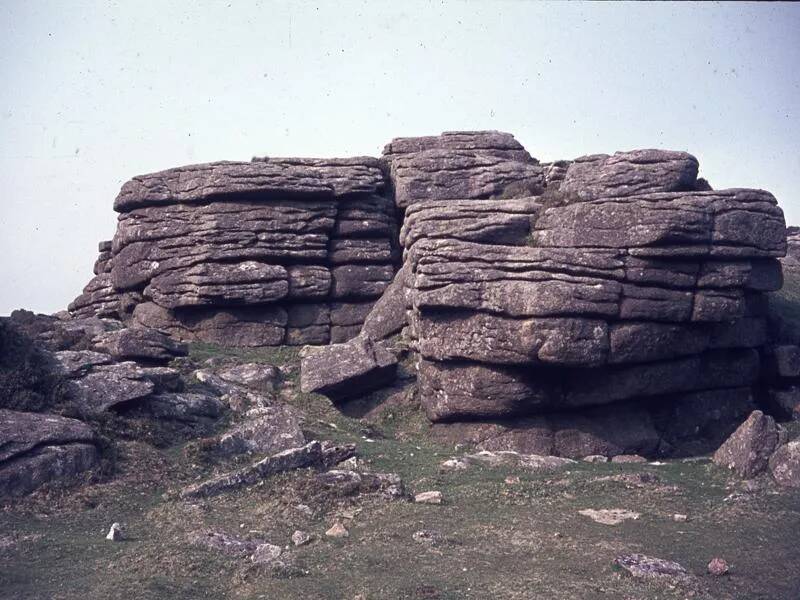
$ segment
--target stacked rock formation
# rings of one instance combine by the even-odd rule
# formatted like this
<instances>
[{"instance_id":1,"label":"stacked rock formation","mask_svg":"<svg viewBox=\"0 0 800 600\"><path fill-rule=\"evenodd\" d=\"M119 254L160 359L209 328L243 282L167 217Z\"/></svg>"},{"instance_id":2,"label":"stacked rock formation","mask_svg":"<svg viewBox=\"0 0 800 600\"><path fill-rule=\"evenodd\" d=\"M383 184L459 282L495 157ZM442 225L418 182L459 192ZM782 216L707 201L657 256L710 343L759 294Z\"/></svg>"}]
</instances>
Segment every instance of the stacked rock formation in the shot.
<instances>
[{"instance_id":1,"label":"stacked rock formation","mask_svg":"<svg viewBox=\"0 0 800 600\"><path fill-rule=\"evenodd\" d=\"M182 340L215 342L233 346L260 346L314 344L343 341L357 334L375 299L381 295L395 273L397 258L395 209L385 192L384 179L378 159L292 159L258 158L250 162L222 162L178 168L135 178L124 185L114 204L120 216L113 242L102 242L94 278L68 309L74 316L113 316L133 325L158 329Z\"/></svg>"},{"instance_id":2,"label":"stacked rock formation","mask_svg":"<svg viewBox=\"0 0 800 600\"><path fill-rule=\"evenodd\" d=\"M407 336L419 357L417 394L436 432L448 440L473 442L486 449L514 449L530 453L566 455L670 452L701 440L713 448L752 410L760 366L759 351L767 340L765 292L782 287L780 258L786 252L785 223L774 197L765 191L740 189L713 191L698 175L698 161L687 153L649 150L586 157L542 166L520 149L497 148L495 133L396 140L386 148L398 204L406 209L401 236L405 261L397 280L366 321L370 323L383 305L404 303L408 311ZM376 339L398 328L396 323L376 336L367 326L361 335ZM306 366L312 372L320 359L310 355ZM316 355L333 362L334 353Z\"/></svg>"},{"instance_id":3,"label":"stacked rock formation","mask_svg":"<svg viewBox=\"0 0 800 600\"><path fill-rule=\"evenodd\" d=\"M417 396L439 435L488 448L566 455L670 452L700 440L717 445L753 408L764 356L774 356L768 337L765 293L782 287L781 259L786 253L786 230L782 212L769 192L745 189L713 190L698 174L698 160L685 152L641 150L540 164L509 134L497 132L453 132L435 136L396 139L386 146L382 159L255 159L249 163L214 163L180 168L136 178L125 184L114 206L121 214L114 242L102 244L93 280L70 308L74 316L111 314L134 326L158 329L182 340L202 340L230 345L335 344L304 356L301 387L340 400L388 383L397 369L397 359L386 339L402 330L417 359ZM795 371L782 350L783 372Z\"/></svg>"},{"instance_id":4,"label":"stacked rock formation","mask_svg":"<svg viewBox=\"0 0 800 600\"><path fill-rule=\"evenodd\" d=\"M786 252L783 216L771 194L758 190L697 191L697 159L680 152L639 151L578 159L568 167L558 193L530 199L419 203L407 212L402 237L409 265L411 297L410 325L419 355L419 397L432 422L501 421L493 426L455 426L459 438L469 429L486 446L525 446L526 452L568 455L664 451L710 426L720 436L717 420L729 420L728 429L752 408L752 388L760 374L758 348L767 341L763 292L781 288L780 257ZM452 216L465 221L453 227Z\"/></svg>"}]
</instances>

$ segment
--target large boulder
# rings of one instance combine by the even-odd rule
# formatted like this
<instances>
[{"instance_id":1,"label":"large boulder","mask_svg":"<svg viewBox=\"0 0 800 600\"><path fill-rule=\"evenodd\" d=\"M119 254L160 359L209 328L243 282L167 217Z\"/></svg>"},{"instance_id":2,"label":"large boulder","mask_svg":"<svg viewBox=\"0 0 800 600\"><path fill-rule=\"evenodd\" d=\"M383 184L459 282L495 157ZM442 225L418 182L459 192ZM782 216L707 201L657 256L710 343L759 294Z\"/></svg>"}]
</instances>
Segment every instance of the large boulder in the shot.
<instances>
[{"instance_id":1,"label":"large boulder","mask_svg":"<svg viewBox=\"0 0 800 600\"><path fill-rule=\"evenodd\" d=\"M301 391L305 393L320 393L334 400L341 400L362 395L388 384L395 378L398 364L397 356L380 342L374 342L368 338L360 336L348 342L315 349L304 356L301 363Z\"/></svg>"},{"instance_id":2,"label":"large boulder","mask_svg":"<svg viewBox=\"0 0 800 600\"><path fill-rule=\"evenodd\" d=\"M23 495L51 482L68 483L73 482L85 471L97 465L99 458L95 435L89 426L80 421L53 415L22 412L0 409L0 495L13 496Z\"/></svg>"},{"instance_id":3,"label":"large boulder","mask_svg":"<svg viewBox=\"0 0 800 600\"><path fill-rule=\"evenodd\" d=\"M97 336L94 341L95 349L105 352L118 361L132 360L138 362L159 364L166 363L177 357L188 355L188 349L186 345L175 341L168 336L155 330L126 328Z\"/></svg>"},{"instance_id":4,"label":"large boulder","mask_svg":"<svg viewBox=\"0 0 800 600\"><path fill-rule=\"evenodd\" d=\"M245 418L227 431L220 437L219 445L222 452L232 455L246 453L273 454L292 448L303 446L306 442L301 426L302 422L302 417L296 409L286 405L277 404L251 410L246 413Z\"/></svg>"},{"instance_id":5,"label":"large boulder","mask_svg":"<svg viewBox=\"0 0 800 600\"><path fill-rule=\"evenodd\" d=\"M132 361L93 366L89 373L71 381L67 395L71 403L79 414L88 416L95 415L114 409L133 406L156 393L180 391L183 385L178 371L165 367L141 367Z\"/></svg>"},{"instance_id":6,"label":"large boulder","mask_svg":"<svg viewBox=\"0 0 800 600\"><path fill-rule=\"evenodd\" d=\"M713 455L714 464L732 469L739 476L746 479L752 478L764 472L768 465L771 456L780 441L780 436L778 428L773 418L756 409L748 418L723 444Z\"/></svg>"},{"instance_id":7,"label":"large boulder","mask_svg":"<svg viewBox=\"0 0 800 600\"><path fill-rule=\"evenodd\" d=\"M477 131L473 132L446 132L439 136L394 139L385 148L383 154L389 165L397 205L404 209L416 203L436 200L477 199L503 195L507 197L532 196L544 189L543 169L510 134L496 131Z\"/></svg>"},{"instance_id":8,"label":"large boulder","mask_svg":"<svg viewBox=\"0 0 800 600\"><path fill-rule=\"evenodd\" d=\"M458 198L445 190L470 190L472 173L442 159L438 166L422 159L444 141L421 138L403 141L404 151L386 148L392 180L407 204L401 239L404 249L404 298L408 341L420 357L417 385L420 401L430 420L451 432L486 431L485 421L492 421L491 435L481 441L553 453L592 449L607 454L638 445L638 451L661 454L706 449L728 435L753 407L752 389L760 377L759 350L769 341L764 294L782 287L781 257L786 251L785 224L774 196L762 190L736 189L714 191L697 177L698 160L684 152L647 150L589 157L545 167L545 193L529 198L512 187L495 196L469 192ZM632 432L625 443L598 443L589 436L559 447L552 434L591 411L604 413L607 432ZM693 408L692 398L710 411L708 416ZM412 166L418 157L433 173ZM447 181L444 192L430 182ZM616 409L620 426L612 426Z\"/></svg>"}]
</instances>

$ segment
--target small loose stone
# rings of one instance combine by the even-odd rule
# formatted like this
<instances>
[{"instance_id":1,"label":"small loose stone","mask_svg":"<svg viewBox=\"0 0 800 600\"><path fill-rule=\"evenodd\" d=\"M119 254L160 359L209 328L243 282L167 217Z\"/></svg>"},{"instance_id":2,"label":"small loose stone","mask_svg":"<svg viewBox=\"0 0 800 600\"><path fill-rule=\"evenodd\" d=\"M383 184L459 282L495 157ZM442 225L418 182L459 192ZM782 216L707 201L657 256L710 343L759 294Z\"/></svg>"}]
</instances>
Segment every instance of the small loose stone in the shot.
<instances>
[{"instance_id":1,"label":"small loose stone","mask_svg":"<svg viewBox=\"0 0 800 600\"><path fill-rule=\"evenodd\" d=\"M415 503L430 504L442 504L443 498L441 491L426 491L415 495L414 500Z\"/></svg>"}]
</instances>

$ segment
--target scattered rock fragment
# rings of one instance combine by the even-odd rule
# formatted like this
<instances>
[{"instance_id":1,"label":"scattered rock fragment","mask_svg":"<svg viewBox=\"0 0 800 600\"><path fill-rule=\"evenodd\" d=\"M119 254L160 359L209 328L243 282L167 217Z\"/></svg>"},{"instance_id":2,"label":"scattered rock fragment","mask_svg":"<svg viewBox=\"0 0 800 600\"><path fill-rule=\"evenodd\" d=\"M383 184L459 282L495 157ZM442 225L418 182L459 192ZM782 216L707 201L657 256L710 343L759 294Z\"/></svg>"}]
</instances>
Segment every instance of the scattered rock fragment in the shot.
<instances>
[{"instance_id":1,"label":"scattered rock fragment","mask_svg":"<svg viewBox=\"0 0 800 600\"><path fill-rule=\"evenodd\" d=\"M583 457L582 461L590 463L605 463L609 461L609 458L603 455L590 455Z\"/></svg>"},{"instance_id":2,"label":"scattered rock fragment","mask_svg":"<svg viewBox=\"0 0 800 600\"><path fill-rule=\"evenodd\" d=\"M594 521L606 525L617 525L626 520L637 520L641 517L640 513L623 509L584 509L578 511L580 514L588 517Z\"/></svg>"},{"instance_id":3,"label":"scattered rock fragment","mask_svg":"<svg viewBox=\"0 0 800 600\"><path fill-rule=\"evenodd\" d=\"M619 556L614 560L614 564L618 566L633 577L643 579L659 578L672 579L678 581L685 581L689 579L689 575L685 568L676 562L658 558L647 556L643 554L634 553Z\"/></svg>"},{"instance_id":4,"label":"scattered rock fragment","mask_svg":"<svg viewBox=\"0 0 800 600\"><path fill-rule=\"evenodd\" d=\"M687 522L688 520L688 516L684 514L676 513L677 514L673 514L673 520L676 522Z\"/></svg>"},{"instance_id":5,"label":"scattered rock fragment","mask_svg":"<svg viewBox=\"0 0 800 600\"><path fill-rule=\"evenodd\" d=\"M440 531L432 529L423 529L415 532L412 536L413 540L419 543L434 545L440 542L443 538L442 534Z\"/></svg>"},{"instance_id":6,"label":"scattered rock fragment","mask_svg":"<svg viewBox=\"0 0 800 600\"><path fill-rule=\"evenodd\" d=\"M189 539L192 544L233 557L241 559L249 559L249 563L254 567L266 567L271 573L294 573L291 557L286 558L281 547L258 539L244 539L229 535L223 532L212 531L206 530L190 534Z\"/></svg>"},{"instance_id":7,"label":"scattered rock fragment","mask_svg":"<svg viewBox=\"0 0 800 600\"><path fill-rule=\"evenodd\" d=\"M648 486L660 483L661 480L659 476L650 472L641 472L639 473L623 473L612 475L599 477L592 480L598 482L616 482L621 483L630 488L636 488Z\"/></svg>"},{"instance_id":8,"label":"scattered rock fragment","mask_svg":"<svg viewBox=\"0 0 800 600\"><path fill-rule=\"evenodd\" d=\"M277 368L271 365L259 363L245 363L221 370L218 374L220 378L227 382L257 389L271 392L275 390L275 385L279 377L279 372Z\"/></svg>"},{"instance_id":9,"label":"scattered rock fragment","mask_svg":"<svg viewBox=\"0 0 800 600\"><path fill-rule=\"evenodd\" d=\"M301 428L302 417L298 410L290 406L282 404L277 404L272 406L251 409L244 414L242 420L227 431L220 437L219 448L224 454L231 455L250 453L272 454L281 451L302 446L306 441Z\"/></svg>"},{"instance_id":10,"label":"scattered rock fragment","mask_svg":"<svg viewBox=\"0 0 800 600\"><path fill-rule=\"evenodd\" d=\"M322 394L334 400L339 400L359 396L388 384L395 378L398 364L397 356L382 342L375 342L365 337L358 337L348 342L315 349L303 356L301 366L301 391L305 393L313 392Z\"/></svg>"},{"instance_id":11,"label":"scattered rock fragment","mask_svg":"<svg viewBox=\"0 0 800 600\"><path fill-rule=\"evenodd\" d=\"M336 522L332 527L328 529L325 533L326 536L336 539L339 539L349 537L349 533L348 531L341 522Z\"/></svg>"},{"instance_id":12,"label":"scattered rock fragment","mask_svg":"<svg viewBox=\"0 0 800 600\"><path fill-rule=\"evenodd\" d=\"M323 488L337 496L349 496L366 493L378 493L387 498L399 498L405 495L404 486L402 480L397 474L387 473L358 472L350 470L338 469L333 469L317 474L314 478L315 482Z\"/></svg>"},{"instance_id":13,"label":"scattered rock fragment","mask_svg":"<svg viewBox=\"0 0 800 600\"><path fill-rule=\"evenodd\" d=\"M277 473L289 470L308 467L323 467L326 463L326 455L338 457L347 451L352 455L356 449L352 446L344 447L331 446L324 448L320 442L315 440L310 442L304 446L287 450L267 457L249 466L184 488L180 495L185 499L214 496L227 491L253 485Z\"/></svg>"},{"instance_id":14,"label":"scattered rock fragment","mask_svg":"<svg viewBox=\"0 0 800 600\"><path fill-rule=\"evenodd\" d=\"M427 491L419 493L414 496L414 502L416 503L437 505L442 504L443 500L443 494L439 491Z\"/></svg>"},{"instance_id":15,"label":"scattered rock fragment","mask_svg":"<svg viewBox=\"0 0 800 600\"><path fill-rule=\"evenodd\" d=\"M312 536L306 532L301 530L295 530L291 537L292 543L296 546L302 546L307 544L312 541Z\"/></svg>"},{"instance_id":16,"label":"scattered rock fragment","mask_svg":"<svg viewBox=\"0 0 800 600\"><path fill-rule=\"evenodd\" d=\"M713 455L713 460L715 464L731 469L742 478L747 479L757 476L767 468L769 459L779 442L779 431L773 418L764 414L760 409L752 412L746 421L725 441Z\"/></svg>"},{"instance_id":17,"label":"scattered rock fragment","mask_svg":"<svg viewBox=\"0 0 800 600\"><path fill-rule=\"evenodd\" d=\"M562 457L531 454L523 454L513 451L495 451L483 450L479 452L449 459L441 463L440 470L445 471L452 471L468 469L470 465L480 465L488 467L517 467L533 471L550 471L576 463L574 460Z\"/></svg>"},{"instance_id":18,"label":"scattered rock fragment","mask_svg":"<svg viewBox=\"0 0 800 600\"><path fill-rule=\"evenodd\" d=\"M260 564L262 565L272 563L281 556L282 552L281 547L267 543L259 543L250 558L253 563Z\"/></svg>"},{"instance_id":19,"label":"scattered rock fragment","mask_svg":"<svg viewBox=\"0 0 800 600\"><path fill-rule=\"evenodd\" d=\"M729 571L729 565L723 558L715 557L708 563L707 570L709 574L716 576L721 576L726 575Z\"/></svg>"},{"instance_id":20,"label":"scattered rock fragment","mask_svg":"<svg viewBox=\"0 0 800 600\"><path fill-rule=\"evenodd\" d=\"M124 537L123 531L121 525L115 521L111 526L106 536L106 539L112 541L123 541Z\"/></svg>"},{"instance_id":21,"label":"scattered rock fragment","mask_svg":"<svg viewBox=\"0 0 800 600\"><path fill-rule=\"evenodd\" d=\"M469 468L469 464L466 460L458 458L453 458L445 460L441 463L439 469L443 472L462 471Z\"/></svg>"},{"instance_id":22,"label":"scattered rock fragment","mask_svg":"<svg viewBox=\"0 0 800 600\"><path fill-rule=\"evenodd\" d=\"M626 464L644 463L648 462L646 458L642 456L638 455L632 455L620 454L622 455L617 455L611 458L611 463Z\"/></svg>"}]
</instances>

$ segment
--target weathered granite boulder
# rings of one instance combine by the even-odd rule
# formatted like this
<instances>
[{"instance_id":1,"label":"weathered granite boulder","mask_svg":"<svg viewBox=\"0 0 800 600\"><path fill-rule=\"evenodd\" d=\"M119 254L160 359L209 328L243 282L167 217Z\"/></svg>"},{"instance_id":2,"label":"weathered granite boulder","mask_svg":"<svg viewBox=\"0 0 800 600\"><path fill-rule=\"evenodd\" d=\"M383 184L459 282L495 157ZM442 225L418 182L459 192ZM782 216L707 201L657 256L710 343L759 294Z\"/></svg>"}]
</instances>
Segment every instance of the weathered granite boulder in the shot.
<instances>
[{"instance_id":1,"label":"weathered granite boulder","mask_svg":"<svg viewBox=\"0 0 800 600\"><path fill-rule=\"evenodd\" d=\"M21 496L51 482L66 483L74 482L81 473L97 465L99 458L95 435L89 426L80 421L53 415L22 412L0 409L0 496Z\"/></svg>"},{"instance_id":2,"label":"weathered granite boulder","mask_svg":"<svg viewBox=\"0 0 800 600\"><path fill-rule=\"evenodd\" d=\"M337 329L328 316L333 303L358 302L372 305L392 280L399 257L394 208L378 158L359 157L344 159L255 158L252 162L224 162L187 166L135 178L124 185L114 205L121 217L111 246L102 245L95 278L70 307L72 315L112 315L141 327L159 330L185 341L202 341L232 346L265 346L343 341L357 334L364 319Z\"/></svg>"},{"instance_id":3,"label":"weathered granite boulder","mask_svg":"<svg viewBox=\"0 0 800 600\"><path fill-rule=\"evenodd\" d=\"M114 408L141 402L145 399L161 392L176 392L181 390L183 385L178 371L165 367L142 367L131 361L93 366L88 373L70 382L67 395L70 402L80 414L88 416L102 413Z\"/></svg>"},{"instance_id":4,"label":"weathered granite boulder","mask_svg":"<svg viewBox=\"0 0 800 600\"><path fill-rule=\"evenodd\" d=\"M247 453L274 454L292 448L303 446L306 440L301 428L302 419L299 411L287 405L277 404L247 411L244 419L227 431L220 437L219 444L220 449L223 453L232 455Z\"/></svg>"},{"instance_id":5,"label":"weathered granite boulder","mask_svg":"<svg viewBox=\"0 0 800 600\"><path fill-rule=\"evenodd\" d=\"M155 330L126 328L104 334L102 334L94 339L94 346L97 350L107 353L117 361L132 360L136 362L159 364L167 363L177 357L187 355L188 351L186 344L179 343L162 333Z\"/></svg>"},{"instance_id":6,"label":"weathered granite boulder","mask_svg":"<svg viewBox=\"0 0 800 600\"><path fill-rule=\"evenodd\" d=\"M394 279L378 301L372 306L370 311L365 318L361 330L363 335L373 340L382 340L400 332L406 324L407 320L406 312L407 308L406 288L408 275L408 269L404 266L396 274Z\"/></svg>"},{"instance_id":7,"label":"weathered granite boulder","mask_svg":"<svg viewBox=\"0 0 800 600\"><path fill-rule=\"evenodd\" d=\"M550 454L668 453L719 442L754 407L752 391L760 376L759 350L769 341L763 293L782 287L781 258L787 250L783 214L772 195L761 190L736 189L715 191L697 178L698 161L687 153L649 150L588 157L545 166L544 193L511 186L498 196L476 193L447 195L430 182L447 181L446 190L472 190L471 172L446 161L424 161L425 153L448 140L404 140L405 153L386 148L399 204L407 206L400 238L404 248L404 303L411 346L419 356L417 387L428 417L454 442L461 435L479 444ZM710 412L691 409L694 400ZM591 428L584 421L589 412L594 415ZM570 437L570 430L587 433Z\"/></svg>"},{"instance_id":8,"label":"weathered granite boulder","mask_svg":"<svg viewBox=\"0 0 800 600\"><path fill-rule=\"evenodd\" d=\"M359 336L348 342L315 349L303 356L301 366L301 391L305 393L315 392L325 395L334 400L340 400L361 395L384 386L393 380L397 370L398 360L396 355L380 342L374 342L365 336Z\"/></svg>"},{"instance_id":9,"label":"weathered granite boulder","mask_svg":"<svg viewBox=\"0 0 800 600\"><path fill-rule=\"evenodd\" d=\"M558 188L562 192L583 199L603 197L621 197L653 192L668 192L696 190L699 164L695 157L685 152L680 152L650 149L627 152L618 152L611 156L605 154L591 155L578 158L570 163Z\"/></svg>"},{"instance_id":10,"label":"weathered granite boulder","mask_svg":"<svg viewBox=\"0 0 800 600\"><path fill-rule=\"evenodd\" d=\"M68 309L72 315L78 318L93 317L108 317L117 318L119 314L119 294L113 285L110 271L104 271L91 279L83 289L81 294L69 304Z\"/></svg>"},{"instance_id":11,"label":"weathered granite boulder","mask_svg":"<svg viewBox=\"0 0 800 600\"><path fill-rule=\"evenodd\" d=\"M714 454L713 460L716 464L733 470L742 478L749 479L760 474L767 468L770 458L780 441L780 435L774 419L757 409L748 418Z\"/></svg>"},{"instance_id":12,"label":"weathered granite boulder","mask_svg":"<svg viewBox=\"0 0 800 600\"><path fill-rule=\"evenodd\" d=\"M416 203L436 200L478 199L504 195L508 196L533 195L544 190L544 170L510 134L494 131L446 132L439 136L411 138L396 138L386 146L383 154L389 166L397 206L406 208Z\"/></svg>"}]
</instances>

